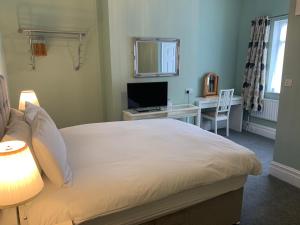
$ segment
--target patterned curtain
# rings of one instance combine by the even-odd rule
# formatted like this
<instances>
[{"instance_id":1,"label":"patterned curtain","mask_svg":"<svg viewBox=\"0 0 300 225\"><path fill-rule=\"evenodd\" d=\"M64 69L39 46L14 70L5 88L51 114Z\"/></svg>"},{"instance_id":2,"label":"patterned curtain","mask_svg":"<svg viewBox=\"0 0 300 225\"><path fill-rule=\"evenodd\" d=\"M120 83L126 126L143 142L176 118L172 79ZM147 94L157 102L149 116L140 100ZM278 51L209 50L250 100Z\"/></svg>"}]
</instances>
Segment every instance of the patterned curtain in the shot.
<instances>
[{"instance_id":1,"label":"patterned curtain","mask_svg":"<svg viewBox=\"0 0 300 225\"><path fill-rule=\"evenodd\" d=\"M242 94L244 99L244 106L246 110L251 111L261 111L263 107L263 103L265 87L266 68L267 56L267 47L269 39L270 27L270 21L269 17L259 17L252 21L251 33L245 72L245 77Z\"/></svg>"}]
</instances>

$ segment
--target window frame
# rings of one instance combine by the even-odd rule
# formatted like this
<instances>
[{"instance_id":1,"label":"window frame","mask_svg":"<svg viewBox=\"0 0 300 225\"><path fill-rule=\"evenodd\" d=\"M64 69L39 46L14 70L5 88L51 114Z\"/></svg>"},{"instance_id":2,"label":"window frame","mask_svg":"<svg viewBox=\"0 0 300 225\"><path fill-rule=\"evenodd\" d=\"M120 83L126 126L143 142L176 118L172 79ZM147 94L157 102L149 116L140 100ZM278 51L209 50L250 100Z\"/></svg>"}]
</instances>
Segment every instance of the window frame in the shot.
<instances>
[{"instance_id":1,"label":"window frame","mask_svg":"<svg viewBox=\"0 0 300 225\"><path fill-rule=\"evenodd\" d=\"M274 96L274 98L277 98L280 94L281 90L278 94L278 92L273 92L269 90L269 84L271 80L270 78L271 68L272 52L274 43L273 42L274 33L275 27L275 22L287 20L289 24L288 17L289 16L282 16L280 17L279 17L271 19L271 24L269 41L268 50L267 65L267 69L265 89L265 94L268 96Z\"/></svg>"}]
</instances>

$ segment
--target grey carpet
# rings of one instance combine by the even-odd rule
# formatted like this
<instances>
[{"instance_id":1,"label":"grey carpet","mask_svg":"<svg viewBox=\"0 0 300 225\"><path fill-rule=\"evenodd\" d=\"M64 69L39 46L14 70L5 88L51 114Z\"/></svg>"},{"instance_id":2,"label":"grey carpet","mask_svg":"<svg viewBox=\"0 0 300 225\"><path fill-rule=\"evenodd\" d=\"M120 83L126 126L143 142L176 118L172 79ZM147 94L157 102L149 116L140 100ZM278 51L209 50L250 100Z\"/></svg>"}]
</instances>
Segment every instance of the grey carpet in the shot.
<instances>
[{"instance_id":1,"label":"grey carpet","mask_svg":"<svg viewBox=\"0 0 300 225\"><path fill-rule=\"evenodd\" d=\"M229 139L230 139L250 149L256 153L263 165L263 175L256 177L250 176L245 187L243 208L242 210L241 225L300 225L300 189L296 188L273 177L268 175L269 165L273 158L274 141L260 136L245 132L239 133L231 131ZM220 130L221 135L225 134L225 130Z\"/></svg>"}]
</instances>

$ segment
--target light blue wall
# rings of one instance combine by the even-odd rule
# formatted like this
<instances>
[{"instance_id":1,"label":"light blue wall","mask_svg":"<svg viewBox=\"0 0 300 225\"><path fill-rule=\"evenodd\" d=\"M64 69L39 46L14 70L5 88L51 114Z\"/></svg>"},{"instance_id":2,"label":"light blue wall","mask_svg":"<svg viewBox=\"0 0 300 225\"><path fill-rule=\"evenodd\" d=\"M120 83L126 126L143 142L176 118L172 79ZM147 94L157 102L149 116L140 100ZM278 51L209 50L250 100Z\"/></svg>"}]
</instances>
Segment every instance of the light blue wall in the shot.
<instances>
[{"instance_id":1,"label":"light blue wall","mask_svg":"<svg viewBox=\"0 0 300 225\"><path fill-rule=\"evenodd\" d=\"M104 107L102 109L104 121L108 120L109 116L113 110L113 104L112 106L111 96L113 96L111 70L111 57L110 38L109 15L108 4L108 0L96 0L97 8L97 19L99 30L99 35L98 33L99 41L99 64L101 76L102 92L100 98L102 99Z\"/></svg>"},{"instance_id":2,"label":"light blue wall","mask_svg":"<svg viewBox=\"0 0 300 225\"><path fill-rule=\"evenodd\" d=\"M300 100L299 102L300 85L300 16L295 16L295 4L296 0L292 0L290 11L288 32L286 48L286 52L284 70L284 79L293 79L293 88L282 87L282 91L280 95L280 103L277 138L274 159L275 161L291 167L300 170L300 146L299 142L300 120L299 114L300 110Z\"/></svg>"},{"instance_id":3,"label":"light blue wall","mask_svg":"<svg viewBox=\"0 0 300 225\"><path fill-rule=\"evenodd\" d=\"M33 0L19 1L21 0L1 0L0 13L0 26L5 54L9 90L11 103L12 107L18 107L18 102L21 90L34 89L40 101L41 106L45 108L53 118L59 127L65 127L80 124L98 122L103 121L102 109L104 108L101 97L102 90L99 63L98 33L96 4L95 0L53 0L49 1ZM37 28L44 27L48 29L59 30L88 30L88 34L84 39L82 53L82 63L80 71L76 71L72 68L77 59L77 42L68 40L55 39L47 40L47 57L36 57L36 70L33 71L30 66L30 59L28 38L18 33L19 26Z\"/></svg>"},{"instance_id":4,"label":"light blue wall","mask_svg":"<svg viewBox=\"0 0 300 225\"><path fill-rule=\"evenodd\" d=\"M213 0L209 1L203 0L189 0L185 1L175 0L125 0L121 1L115 0L100 0L106 2L108 12L109 40L104 46L111 46L108 56L110 63L110 72L105 72L104 77L108 77L111 94L105 97L107 104L106 120L121 120L121 111L126 108L126 82L169 81L169 97L175 104L188 102L184 91L187 87L194 90L191 100L202 94L202 77L206 72L213 71L221 75L220 88L230 88L235 87L236 93L240 93L249 39L250 21L257 16L267 15L272 16L288 13L289 0L229 0L223 1ZM172 37L181 39L181 51L180 76L171 78L145 79L133 79L133 66L132 37ZM257 121L260 123L274 128L277 124L266 121ZM269 96L276 99L276 96Z\"/></svg>"},{"instance_id":5,"label":"light blue wall","mask_svg":"<svg viewBox=\"0 0 300 225\"><path fill-rule=\"evenodd\" d=\"M243 81L244 77L244 71L246 60L249 40L250 36L251 20L258 16L276 16L284 14L288 14L289 10L289 0L243 0L242 2L240 23L239 28L239 36L237 58L236 77L236 81L235 85L236 93L240 94ZM251 118L250 116L250 122L258 123L259 124L273 128L276 128L277 123L261 119ZM279 99L279 94L273 94L267 93L265 97L273 99ZM247 114L244 115L247 117Z\"/></svg>"},{"instance_id":6,"label":"light blue wall","mask_svg":"<svg viewBox=\"0 0 300 225\"><path fill-rule=\"evenodd\" d=\"M133 82L169 81L169 98L175 103L187 103L187 97L184 90L191 87L194 90L192 98L201 95L202 80L201 79L204 74L211 71L218 73L221 77L220 88L232 88L235 84L236 54L237 50L238 30L241 2L240 0L228 0L224 1L216 0L134 0L108 0L109 22L111 74L107 73L104 76L111 76L112 92L111 96L105 97L112 105L107 113L107 120L117 120L121 119L121 111L127 107L126 94L126 82ZM132 37L172 37L181 39L181 50L180 73L179 77L148 79L133 79L133 48Z\"/></svg>"},{"instance_id":7,"label":"light blue wall","mask_svg":"<svg viewBox=\"0 0 300 225\"><path fill-rule=\"evenodd\" d=\"M169 81L169 96L174 103L184 103L188 101L184 91L187 87L194 90L191 100L202 94L202 78L205 73L212 71L221 75L220 88L230 88L235 87L239 90L245 58L247 44L249 37L250 20L254 17L253 12L259 15L265 14L272 15L281 14L287 0L147 0L109 0L69 1L52 1L50 6L35 0L26 1L26 6L31 13L36 12L38 16L34 17L31 21L38 24L45 24L51 27L58 27L63 24L75 29L81 27L89 27L89 33L85 45L85 59L81 71L75 72L72 68L72 60L70 56L69 49L59 43L51 43L48 57L38 59L36 71L31 71L28 65L29 61L26 40L17 33L17 10L20 4L15 0L2 5L0 17L5 19L0 20L1 31L4 35L4 45L6 52L12 104L17 107L19 92L24 89L35 89L42 104L53 116L60 127L105 120L121 120L121 110L127 107L126 100L126 82ZM132 37L144 37L173 37L181 39L180 77L150 79L133 79L133 52ZM64 15L65 9L70 10L70 15ZM270 7L275 8L270 12L266 10ZM65 22L58 25L58 19ZM68 103L68 109L61 110ZM56 97L63 95L63 99ZM35 20L40 17L45 19Z\"/></svg>"}]
</instances>

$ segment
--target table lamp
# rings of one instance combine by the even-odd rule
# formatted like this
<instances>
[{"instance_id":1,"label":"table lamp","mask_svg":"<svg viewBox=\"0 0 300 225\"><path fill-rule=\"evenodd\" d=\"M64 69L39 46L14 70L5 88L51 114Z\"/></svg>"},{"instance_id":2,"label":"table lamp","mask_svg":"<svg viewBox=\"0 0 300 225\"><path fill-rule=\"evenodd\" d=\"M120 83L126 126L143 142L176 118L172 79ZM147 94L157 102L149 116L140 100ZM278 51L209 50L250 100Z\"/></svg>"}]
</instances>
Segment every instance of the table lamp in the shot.
<instances>
[{"instance_id":1,"label":"table lamp","mask_svg":"<svg viewBox=\"0 0 300 225\"><path fill-rule=\"evenodd\" d=\"M11 141L0 143L0 209L14 207L16 207L18 225L20 225L19 205L31 199L39 193L42 189L44 185L43 181L40 174L30 150L26 143L21 141Z\"/></svg>"},{"instance_id":2,"label":"table lamp","mask_svg":"<svg viewBox=\"0 0 300 225\"><path fill-rule=\"evenodd\" d=\"M25 90L27 91L22 91L20 95L19 106L19 110L21 111L25 111L25 108L26 102L29 102L35 105L39 106L39 103L36 95L34 91L32 90Z\"/></svg>"}]
</instances>

